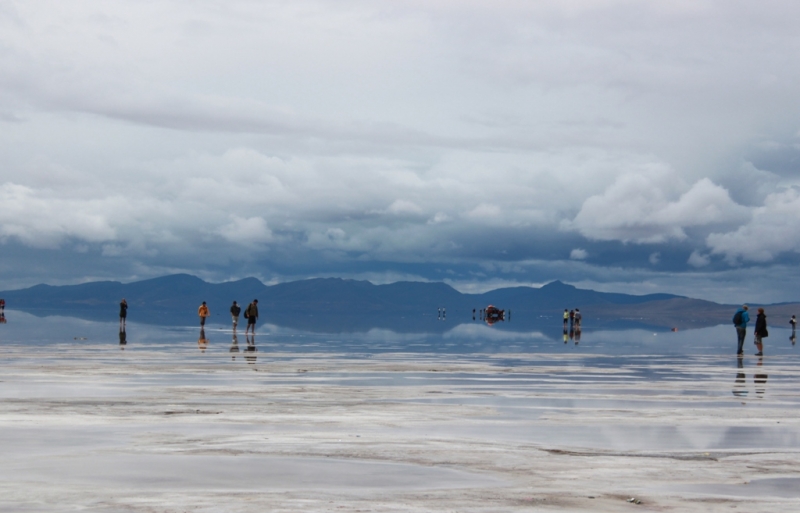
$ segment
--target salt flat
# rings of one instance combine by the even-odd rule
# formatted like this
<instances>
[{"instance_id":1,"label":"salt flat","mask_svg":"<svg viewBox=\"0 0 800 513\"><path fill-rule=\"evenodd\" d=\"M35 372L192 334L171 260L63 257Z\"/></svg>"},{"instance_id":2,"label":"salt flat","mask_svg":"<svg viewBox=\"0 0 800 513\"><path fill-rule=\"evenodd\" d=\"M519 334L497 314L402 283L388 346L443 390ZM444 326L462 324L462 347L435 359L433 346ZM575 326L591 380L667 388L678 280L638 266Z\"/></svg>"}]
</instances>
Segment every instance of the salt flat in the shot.
<instances>
[{"instance_id":1,"label":"salt flat","mask_svg":"<svg viewBox=\"0 0 800 513\"><path fill-rule=\"evenodd\" d=\"M382 332L383 350L370 353L368 342L356 349L336 343L354 336L312 337L268 327L249 346L242 335L234 346L230 331L209 328L200 347L196 329L172 330L131 326L126 345L120 346L111 325L79 325L63 319L41 345L8 330L0 340L0 508L4 511L548 511L797 511L800 507L800 391L800 361L789 345L762 360L748 355L743 361L709 350L681 356L671 349L660 354L621 354L596 348L613 336L588 332L578 347L530 335L537 342L502 353L411 349L416 340L392 341ZM85 342L67 335L81 329L90 335Z\"/></svg>"}]
</instances>

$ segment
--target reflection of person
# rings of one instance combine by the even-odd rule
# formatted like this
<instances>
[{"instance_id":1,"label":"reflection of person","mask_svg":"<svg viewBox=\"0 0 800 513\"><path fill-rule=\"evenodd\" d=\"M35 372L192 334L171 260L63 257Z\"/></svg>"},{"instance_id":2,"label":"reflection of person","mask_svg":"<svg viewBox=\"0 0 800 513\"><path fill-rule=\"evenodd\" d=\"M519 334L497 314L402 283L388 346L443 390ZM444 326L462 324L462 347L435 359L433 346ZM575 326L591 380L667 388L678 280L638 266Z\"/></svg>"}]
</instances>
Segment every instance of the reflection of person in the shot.
<instances>
[{"instance_id":1,"label":"reflection of person","mask_svg":"<svg viewBox=\"0 0 800 513\"><path fill-rule=\"evenodd\" d=\"M795 345L796 341L796 335L795 331L793 331L790 337L790 341L791 341L793 346Z\"/></svg>"},{"instance_id":2,"label":"reflection of person","mask_svg":"<svg viewBox=\"0 0 800 513\"><path fill-rule=\"evenodd\" d=\"M232 318L233 330L235 331L237 327L240 313L242 308L234 300L230 310Z\"/></svg>"},{"instance_id":3,"label":"reflection of person","mask_svg":"<svg viewBox=\"0 0 800 513\"><path fill-rule=\"evenodd\" d=\"M208 346L209 342L205 335L204 328L201 328L198 340L198 346L201 351L201 352L205 352Z\"/></svg>"},{"instance_id":4,"label":"reflection of person","mask_svg":"<svg viewBox=\"0 0 800 513\"><path fill-rule=\"evenodd\" d=\"M231 346L229 352L232 353L232 360L235 360L235 354L233 353L239 353L240 351L238 344L238 338L236 333L235 330L232 337L232 341Z\"/></svg>"},{"instance_id":5,"label":"reflection of person","mask_svg":"<svg viewBox=\"0 0 800 513\"><path fill-rule=\"evenodd\" d=\"M575 343L576 345L580 342L581 338L581 333L582 331L580 325L579 323L575 331Z\"/></svg>"},{"instance_id":6,"label":"reflection of person","mask_svg":"<svg viewBox=\"0 0 800 513\"><path fill-rule=\"evenodd\" d=\"M123 328L119 330L119 345L121 350L124 350L126 345L127 345L127 338L126 331L123 326Z\"/></svg>"},{"instance_id":7,"label":"reflection of person","mask_svg":"<svg viewBox=\"0 0 800 513\"><path fill-rule=\"evenodd\" d=\"M247 344L245 356L245 360L250 364L255 364L258 357L254 354L258 351L255 344L255 339L254 334L246 338Z\"/></svg>"},{"instance_id":8,"label":"reflection of person","mask_svg":"<svg viewBox=\"0 0 800 513\"><path fill-rule=\"evenodd\" d=\"M126 322L127 312L128 306L125 298L123 298L120 303L120 310L119 314L120 320L120 325L122 329L124 329Z\"/></svg>"},{"instance_id":9,"label":"reflection of person","mask_svg":"<svg viewBox=\"0 0 800 513\"><path fill-rule=\"evenodd\" d=\"M762 367L763 363L763 359L759 357L757 364L757 371L754 375L755 392L758 396L762 396L765 392L765 387L768 377L768 375L764 373Z\"/></svg>"},{"instance_id":10,"label":"reflection of person","mask_svg":"<svg viewBox=\"0 0 800 513\"><path fill-rule=\"evenodd\" d=\"M5 317L4 312L0 312L0 323L4 324L8 322L7 321Z\"/></svg>"},{"instance_id":11,"label":"reflection of person","mask_svg":"<svg viewBox=\"0 0 800 513\"><path fill-rule=\"evenodd\" d=\"M209 310L205 301L203 301L201 306L198 309L198 314L200 318L200 325L201 327L205 325L206 318L210 316L210 314Z\"/></svg>"},{"instance_id":12,"label":"reflection of person","mask_svg":"<svg viewBox=\"0 0 800 513\"><path fill-rule=\"evenodd\" d=\"M244 315L248 322L246 329L246 335L252 328L252 332L254 335L256 322L258 317L258 306L257 308L258 300L254 299L248 306L245 311Z\"/></svg>"},{"instance_id":13,"label":"reflection of person","mask_svg":"<svg viewBox=\"0 0 800 513\"><path fill-rule=\"evenodd\" d=\"M738 309L734 315L733 320L737 333L738 343L737 355L742 356L743 354L743 346L746 335L747 322L749 322L748 305L744 304L740 309Z\"/></svg>"},{"instance_id":14,"label":"reflection of person","mask_svg":"<svg viewBox=\"0 0 800 513\"><path fill-rule=\"evenodd\" d=\"M767 322L765 313L763 308L758 308L758 312L754 329L755 337L754 343L757 347L758 351L755 356L763 356L763 345L762 338L768 337Z\"/></svg>"},{"instance_id":15,"label":"reflection of person","mask_svg":"<svg viewBox=\"0 0 800 513\"><path fill-rule=\"evenodd\" d=\"M741 358L737 358L737 362L738 370L735 381L733 390L732 392L734 396L741 397L746 397L748 393L745 387L746 379L745 374L743 370L743 361Z\"/></svg>"},{"instance_id":16,"label":"reflection of person","mask_svg":"<svg viewBox=\"0 0 800 513\"><path fill-rule=\"evenodd\" d=\"M563 332L563 338L564 344L567 344L569 340L569 337L567 329L564 329Z\"/></svg>"}]
</instances>

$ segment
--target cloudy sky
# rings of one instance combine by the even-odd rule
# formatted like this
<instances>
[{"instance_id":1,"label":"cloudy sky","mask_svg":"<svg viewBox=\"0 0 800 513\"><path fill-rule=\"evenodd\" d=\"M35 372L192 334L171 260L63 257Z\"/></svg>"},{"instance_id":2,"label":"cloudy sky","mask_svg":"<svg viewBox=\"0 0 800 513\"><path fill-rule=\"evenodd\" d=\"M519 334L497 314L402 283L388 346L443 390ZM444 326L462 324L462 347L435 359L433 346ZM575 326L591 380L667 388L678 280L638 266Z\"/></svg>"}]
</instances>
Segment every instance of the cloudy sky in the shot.
<instances>
[{"instance_id":1,"label":"cloudy sky","mask_svg":"<svg viewBox=\"0 0 800 513\"><path fill-rule=\"evenodd\" d=\"M353 277L380 283L402 280L444 280L465 292L560 279L583 287L638 293L664 291L730 302L800 300L800 3L794 1L678 0L666 2L607 0L503 1L200 1L0 1L0 290L42 283L76 283L97 279L132 280L185 271L215 282L255 275L267 283L316 276Z\"/></svg>"}]
</instances>

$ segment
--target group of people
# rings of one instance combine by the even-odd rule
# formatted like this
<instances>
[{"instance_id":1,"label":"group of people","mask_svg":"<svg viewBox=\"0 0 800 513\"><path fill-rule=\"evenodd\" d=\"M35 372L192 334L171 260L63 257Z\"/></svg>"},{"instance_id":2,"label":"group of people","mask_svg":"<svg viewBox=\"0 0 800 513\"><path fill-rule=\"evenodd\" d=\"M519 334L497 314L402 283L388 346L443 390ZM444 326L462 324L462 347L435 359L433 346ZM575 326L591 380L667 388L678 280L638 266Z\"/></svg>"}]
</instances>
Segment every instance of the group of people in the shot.
<instances>
[{"instance_id":1,"label":"group of people","mask_svg":"<svg viewBox=\"0 0 800 513\"><path fill-rule=\"evenodd\" d=\"M563 316L563 322L564 330L568 330L566 328L580 330L581 326L582 316L579 309L575 308L577 309L571 310L565 309Z\"/></svg>"},{"instance_id":2,"label":"group of people","mask_svg":"<svg viewBox=\"0 0 800 513\"><path fill-rule=\"evenodd\" d=\"M253 335L255 332L255 327L259 315L258 310L258 300L254 299L247 307L244 312L244 316L247 321L246 334L252 330ZM241 308L236 301L233 301L230 311L232 319L233 331L237 329L239 320L239 316L242 312ZM207 318L210 316L210 312L206 302L204 300L198 310L198 315L200 319L200 326L203 327Z\"/></svg>"},{"instance_id":3,"label":"group of people","mask_svg":"<svg viewBox=\"0 0 800 513\"><path fill-rule=\"evenodd\" d=\"M737 352L737 357L743 357L744 342L746 337L747 324L750 320L749 311L749 306L745 304L735 312L732 320L737 332L738 345ZM757 313L754 331L754 343L758 351L754 356L763 357L763 339L768 337L767 321L767 317L763 308L758 308ZM794 314L789 321L792 329L792 335L791 339L794 344L797 320Z\"/></svg>"},{"instance_id":4,"label":"group of people","mask_svg":"<svg viewBox=\"0 0 800 513\"><path fill-rule=\"evenodd\" d=\"M254 335L257 320L259 316L258 307L258 300L254 299L247 307L244 312L244 316L247 320L246 334L251 331ZM124 297L120 303L119 317L120 319L120 333L124 333L126 324L128 304ZM230 310L234 332L237 328L242 308L234 300ZM198 309L198 313L201 329L205 326L206 319L210 316L210 311L206 302L204 300Z\"/></svg>"}]
</instances>

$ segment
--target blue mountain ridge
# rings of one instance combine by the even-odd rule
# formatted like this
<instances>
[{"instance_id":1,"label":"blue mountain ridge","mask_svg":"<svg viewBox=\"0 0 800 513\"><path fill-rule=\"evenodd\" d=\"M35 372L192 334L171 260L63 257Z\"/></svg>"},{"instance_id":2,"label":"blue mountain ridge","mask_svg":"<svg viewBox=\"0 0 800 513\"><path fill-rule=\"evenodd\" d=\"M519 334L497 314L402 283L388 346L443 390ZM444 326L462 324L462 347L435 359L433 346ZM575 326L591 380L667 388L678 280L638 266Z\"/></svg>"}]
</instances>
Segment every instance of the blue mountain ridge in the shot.
<instances>
[{"instance_id":1,"label":"blue mountain ridge","mask_svg":"<svg viewBox=\"0 0 800 513\"><path fill-rule=\"evenodd\" d=\"M428 311L442 307L453 309L479 309L491 303L503 308L536 309L549 312L589 305L630 305L682 297L669 294L632 295L600 292L578 288L556 280L540 288L523 286L498 289L479 294L465 294L442 282L399 282L377 286L368 281L336 278L317 278L267 285L254 278L220 283L210 283L189 274L176 274L129 283L102 281L63 286L37 285L29 288L0 292L9 304L27 308L70 309L117 305L123 296L132 307L146 308L150 310L193 310L202 300L217 308L227 307L235 300L244 305L257 298L261 308L281 308L317 311L344 312L348 311L369 312Z\"/></svg>"}]
</instances>

